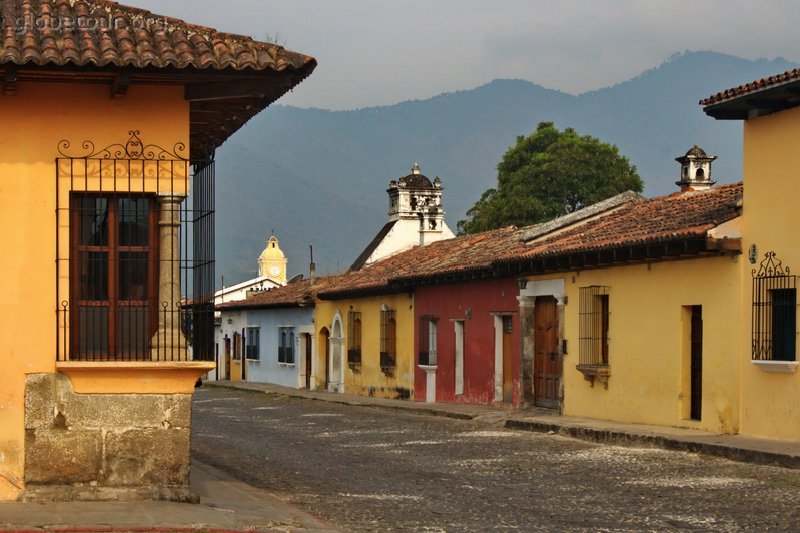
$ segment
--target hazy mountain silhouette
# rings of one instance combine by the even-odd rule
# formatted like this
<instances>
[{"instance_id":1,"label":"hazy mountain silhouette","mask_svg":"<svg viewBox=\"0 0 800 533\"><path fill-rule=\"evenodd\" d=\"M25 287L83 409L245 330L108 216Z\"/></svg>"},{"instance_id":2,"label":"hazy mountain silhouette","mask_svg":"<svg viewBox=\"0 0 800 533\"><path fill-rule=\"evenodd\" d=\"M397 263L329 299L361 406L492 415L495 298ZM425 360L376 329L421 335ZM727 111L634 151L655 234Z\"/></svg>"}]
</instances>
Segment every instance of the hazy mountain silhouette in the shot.
<instances>
[{"instance_id":1,"label":"hazy mountain silhouette","mask_svg":"<svg viewBox=\"0 0 800 533\"><path fill-rule=\"evenodd\" d=\"M217 283L224 274L226 285L254 276L256 259L273 230L289 259L289 273L308 272L308 245L312 243L319 274L332 273L346 268L386 221L388 181L408 174L416 161L425 175L441 177L445 188L443 203L452 229L484 190L495 185L497 163L518 135L527 135L544 119L615 144L638 168L650 196L673 192L679 169L674 159L695 143L720 158L713 164L713 178L722 183L741 179L741 122L716 121L704 115L697 100L720 90L795 67L784 59L752 61L713 52L684 52L634 78L614 86L574 96L521 80L496 80L476 88L393 105L349 111L333 111L274 106L257 116L219 150L217 157Z\"/></svg>"}]
</instances>

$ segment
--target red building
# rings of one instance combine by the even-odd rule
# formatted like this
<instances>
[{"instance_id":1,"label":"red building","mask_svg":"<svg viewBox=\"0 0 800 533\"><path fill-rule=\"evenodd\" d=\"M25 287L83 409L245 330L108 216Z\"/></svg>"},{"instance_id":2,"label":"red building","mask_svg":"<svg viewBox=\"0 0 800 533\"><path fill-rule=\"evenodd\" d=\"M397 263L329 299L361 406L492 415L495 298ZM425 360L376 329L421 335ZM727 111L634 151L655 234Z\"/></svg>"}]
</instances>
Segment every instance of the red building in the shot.
<instances>
[{"instance_id":1,"label":"red building","mask_svg":"<svg viewBox=\"0 0 800 533\"><path fill-rule=\"evenodd\" d=\"M490 405L499 402L515 407L520 407L521 351L518 288L516 278L495 279L420 286L415 290L415 344L418 348L414 398L421 401L481 404Z\"/></svg>"}]
</instances>

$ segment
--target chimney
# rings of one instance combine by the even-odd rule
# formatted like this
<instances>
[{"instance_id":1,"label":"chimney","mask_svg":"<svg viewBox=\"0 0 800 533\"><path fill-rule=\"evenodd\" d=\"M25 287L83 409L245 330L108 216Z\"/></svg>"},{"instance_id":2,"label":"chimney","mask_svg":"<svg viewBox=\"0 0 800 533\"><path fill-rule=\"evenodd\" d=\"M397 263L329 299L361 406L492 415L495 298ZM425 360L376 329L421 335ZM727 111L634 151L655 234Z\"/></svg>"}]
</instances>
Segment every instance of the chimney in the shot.
<instances>
[{"instance_id":1,"label":"chimney","mask_svg":"<svg viewBox=\"0 0 800 533\"><path fill-rule=\"evenodd\" d=\"M313 257L313 245L309 245L310 251L310 256L309 275L309 279L313 281L316 277L316 270L315 263Z\"/></svg>"},{"instance_id":2,"label":"chimney","mask_svg":"<svg viewBox=\"0 0 800 533\"><path fill-rule=\"evenodd\" d=\"M680 186L681 192L696 191L708 189L717 182L711 180L711 162L718 158L715 156L708 156L705 151L696 145L693 145L684 156L678 157L675 160L681 164L681 180L675 183Z\"/></svg>"}]
</instances>

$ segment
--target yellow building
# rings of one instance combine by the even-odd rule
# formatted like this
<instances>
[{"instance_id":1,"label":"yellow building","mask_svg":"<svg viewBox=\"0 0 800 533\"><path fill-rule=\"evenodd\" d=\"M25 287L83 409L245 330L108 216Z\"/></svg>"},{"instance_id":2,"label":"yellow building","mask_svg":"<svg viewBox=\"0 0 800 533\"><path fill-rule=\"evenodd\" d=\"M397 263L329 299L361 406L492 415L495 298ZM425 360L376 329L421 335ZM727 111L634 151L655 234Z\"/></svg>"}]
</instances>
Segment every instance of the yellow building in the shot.
<instances>
[{"instance_id":1,"label":"yellow building","mask_svg":"<svg viewBox=\"0 0 800 533\"><path fill-rule=\"evenodd\" d=\"M800 240L797 235L797 211L794 200L800 196L800 182L797 178L800 156L796 147L800 136L800 109L795 94L800 87L800 72L794 70L715 94L702 101L706 113L717 119L744 120L744 179L747 189L742 217L743 248L747 257L740 265L742 282L740 294L741 328L737 358L741 384L741 434L795 440L800 439L800 375L797 371L797 278L793 272L800 267Z\"/></svg>"},{"instance_id":2,"label":"yellow building","mask_svg":"<svg viewBox=\"0 0 800 533\"><path fill-rule=\"evenodd\" d=\"M360 270L348 272L317 293L315 320L318 338L318 352L315 364L315 380L318 388L345 393L394 398L412 398L414 387L414 301L412 292L399 292L389 286L387 280L390 274L395 273L404 255L402 253L369 265Z\"/></svg>"},{"instance_id":3,"label":"yellow building","mask_svg":"<svg viewBox=\"0 0 800 533\"><path fill-rule=\"evenodd\" d=\"M190 402L195 379L213 367L213 151L245 122L308 75L316 65L313 59L244 37L230 35L101 0L67 4L51 14L49 5L1 0L5 23L17 25L6 32L0 62L0 117L0 215L2 239L12 251L0 258L0 289L5 297L0 319L7 331L1 354L5 376L0 387L0 499L72 498L77 499L130 498L192 499L188 489ZM101 11L108 17L101 20L86 15ZM192 248L181 237L193 233Z\"/></svg>"},{"instance_id":4,"label":"yellow building","mask_svg":"<svg viewBox=\"0 0 800 533\"><path fill-rule=\"evenodd\" d=\"M721 433L737 433L740 429L740 395L737 364L742 318L738 304L741 292L741 183L711 188L709 157L695 146L681 158L681 191L669 196L651 199L631 198L573 224L552 231L545 225L532 227L522 237L524 248L497 263L517 266L525 276L519 299L523 333L523 397L533 405L556 406L566 415L640 423L694 428Z\"/></svg>"}]
</instances>

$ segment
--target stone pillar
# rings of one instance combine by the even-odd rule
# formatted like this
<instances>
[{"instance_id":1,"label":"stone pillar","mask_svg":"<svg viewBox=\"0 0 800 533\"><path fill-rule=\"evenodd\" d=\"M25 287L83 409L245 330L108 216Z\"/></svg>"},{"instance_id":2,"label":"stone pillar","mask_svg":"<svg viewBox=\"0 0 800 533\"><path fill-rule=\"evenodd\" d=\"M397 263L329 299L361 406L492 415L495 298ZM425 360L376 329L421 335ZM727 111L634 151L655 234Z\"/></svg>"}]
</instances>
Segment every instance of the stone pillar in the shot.
<instances>
[{"instance_id":1,"label":"stone pillar","mask_svg":"<svg viewBox=\"0 0 800 533\"><path fill-rule=\"evenodd\" d=\"M188 361L188 344L180 328L180 240L179 236L180 218L180 204L184 197L172 195L159 196L160 213L159 222L159 240L160 244L159 267L158 314L158 330L153 337L151 344L151 359L155 361Z\"/></svg>"},{"instance_id":2,"label":"stone pillar","mask_svg":"<svg viewBox=\"0 0 800 533\"><path fill-rule=\"evenodd\" d=\"M522 346L521 347L521 371L522 401L523 405L532 405L534 400L534 353L535 343L534 314L535 298L523 297L519 297L520 309L520 334Z\"/></svg>"}]
</instances>

